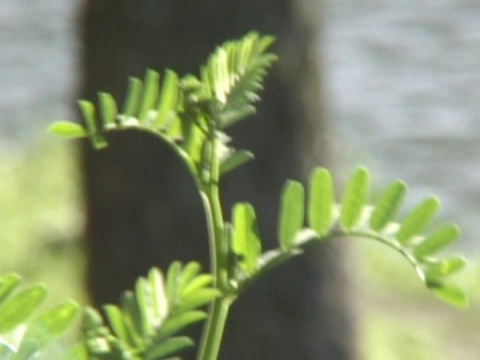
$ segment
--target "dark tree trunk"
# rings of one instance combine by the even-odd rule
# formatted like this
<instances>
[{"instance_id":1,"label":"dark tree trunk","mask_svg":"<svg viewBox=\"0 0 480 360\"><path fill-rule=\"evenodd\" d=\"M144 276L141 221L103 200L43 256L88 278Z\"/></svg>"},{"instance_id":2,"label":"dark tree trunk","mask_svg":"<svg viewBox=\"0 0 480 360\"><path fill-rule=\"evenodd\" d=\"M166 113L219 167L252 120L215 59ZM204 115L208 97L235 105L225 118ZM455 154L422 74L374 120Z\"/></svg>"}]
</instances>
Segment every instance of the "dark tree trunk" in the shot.
<instances>
[{"instance_id":1,"label":"dark tree trunk","mask_svg":"<svg viewBox=\"0 0 480 360\"><path fill-rule=\"evenodd\" d=\"M324 127L325 113L322 99L317 48L319 40L320 4L314 1L286 0L201 1L171 0L89 0L83 15L83 97L94 99L98 90L112 92L120 100L124 94L127 75L142 76L146 66L160 70L169 67L182 74L195 73L215 46L230 38L239 37L252 29L278 37L275 50L281 57L269 77L256 116L233 129L232 135L237 145L254 151L257 160L227 177L223 184L226 218L234 201L248 200L256 206L265 247L274 247L278 200L282 185L287 177L304 179L312 166L326 163L328 152ZM87 246L89 253L89 284L94 301L100 303L116 301L121 291L132 286L135 278L154 265L164 268L174 259L185 261L196 259L208 266L207 239L201 203L185 169L163 145L146 135L133 132L111 136L109 149L95 153L86 148L84 157L87 207ZM233 306L226 332L221 358L230 360L263 359L317 359L350 360L356 358L347 279L343 268L344 248L322 244L309 249L308 254L267 276Z\"/></svg>"}]
</instances>

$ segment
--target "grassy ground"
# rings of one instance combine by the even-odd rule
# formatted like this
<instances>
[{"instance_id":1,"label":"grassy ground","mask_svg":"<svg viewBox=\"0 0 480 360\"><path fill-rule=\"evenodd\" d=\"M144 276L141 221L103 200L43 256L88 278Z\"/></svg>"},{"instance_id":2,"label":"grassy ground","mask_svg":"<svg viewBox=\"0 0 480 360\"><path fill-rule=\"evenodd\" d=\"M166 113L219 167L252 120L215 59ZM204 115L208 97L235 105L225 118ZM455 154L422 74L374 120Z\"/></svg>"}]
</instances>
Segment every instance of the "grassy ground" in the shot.
<instances>
[{"instance_id":1,"label":"grassy ground","mask_svg":"<svg viewBox=\"0 0 480 360\"><path fill-rule=\"evenodd\" d=\"M49 286L52 299L72 297L82 302L86 301L83 290L83 255L79 241L83 223L83 219L78 172L74 148L63 142L50 140L35 145L21 153L3 151L0 157L0 271L17 271L27 280L46 282Z\"/></svg>"},{"instance_id":2,"label":"grassy ground","mask_svg":"<svg viewBox=\"0 0 480 360\"><path fill-rule=\"evenodd\" d=\"M457 280L468 293L470 298L470 309L462 310L449 307L439 300L421 284L414 272L399 255L386 251L381 245L363 242L357 244L359 264L361 271L358 282L363 289L360 303L362 320L360 325L361 345L365 360L478 360L480 352L480 283L480 262L472 260L464 273L458 276Z\"/></svg>"},{"instance_id":3,"label":"grassy ground","mask_svg":"<svg viewBox=\"0 0 480 360\"><path fill-rule=\"evenodd\" d=\"M84 291L84 258L80 242L81 231L83 224L83 212L75 150L71 143L49 139L34 145L22 154L3 152L0 157L0 272L11 270L17 271L30 281L41 281L47 283L50 289L50 302L57 302L71 297L83 303L89 302ZM478 360L480 351L480 262L471 264L461 281L470 294L471 306L469 310L456 310L445 305L438 300L421 285L413 271L396 255L375 244L363 241L354 244L357 256L357 266L360 270L357 277L358 297L355 302L359 310L359 340L364 360Z\"/></svg>"}]
</instances>

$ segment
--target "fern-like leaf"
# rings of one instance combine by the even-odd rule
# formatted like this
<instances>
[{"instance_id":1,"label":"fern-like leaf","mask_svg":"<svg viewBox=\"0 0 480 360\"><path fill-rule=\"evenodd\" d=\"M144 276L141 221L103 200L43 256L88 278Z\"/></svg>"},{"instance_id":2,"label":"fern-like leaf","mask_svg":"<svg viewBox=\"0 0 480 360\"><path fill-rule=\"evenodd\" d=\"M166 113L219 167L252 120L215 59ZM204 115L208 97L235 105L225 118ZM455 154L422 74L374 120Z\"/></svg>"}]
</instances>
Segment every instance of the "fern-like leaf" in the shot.
<instances>
[{"instance_id":1,"label":"fern-like leaf","mask_svg":"<svg viewBox=\"0 0 480 360\"><path fill-rule=\"evenodd\" d=\"M88 310L85 328L85 345L89 354L100 359L145 359L158 360L163 359L193 344L192 340L183 336L175 335L186 327L204 319L207 315L200 308L206 305L219 295L219 291L210 287L212 283L212 276L208 274L201 274L199 264L194 262L189 263L185 266L178 262L174 262L169 268L165 281L162 273L157 269L152 269L146 278L140 277L135 284L135 292L128 291L123 294L121 301L121 306L111 305L105 305L106 318L109 328L105 326L99 314L92 310Z\"/></svg>"},{"instance_id":2,"label":"fern-like leaf","mask_svg":"<svg viewBox=\"0 0 480 360\"><path fill-rule=\"evenodd\" d=\"M217 148L214 155L220 159L220 176L252 159L253 155L245 150L238 151L227 145L229 139L221 130L253 113L255 109L252 104L257 100L266 72L276 57L267 51L273 41L272 37L251 33L241 39L228 42L217 48L200 71L200 79L190 75L180 78L174 71L166 69L162 82L158 72L148 69L143 80L131 77L128 82L127 94L119 113L117 104L109 93L99 93L97 109L92 102L84 100L79 101L80 110L83 116L85 127L72 123L61 122L53 125L49 130L54 134L65 137L88 137L93 147L97 149L104 148L107 144L105 133L134 128L155 135L167 143L185 164L195 179L199 187L210 179L204 167L207 160L211 160L212 153L208 150L213 138L219 138L221 146Z\"/></svg>"},{"instance_id":3,"label":"fern-like leaf","mask_svg":"<svg viewBox=\"0 0 480 360\"><path fill-rule=\"evenodd\" d=\"M341 236L358 237L378 241L396 250L413 266L422 281L440 298L450 304L462 307L467 305L466 296L456 287L448 282L448 277L462 269L466 260L457 256L438 259L432 256L459 238L460 230L456 225L446 225L426 236L422 232L440 207L438 199L434 197L428 198L413 209L402 222L396 223L394 219L406 192L406 185L401 181L397 180L383 193L376 205L369 205L368 190L370 176L366 168L358 168L348 182L341 204L334 204L333 189L330 172L323 168L316 168L312 174L310 184L308 223L311 228L302 228L304 218L303 209L304 205L303 188L300 183L288 181L282 194L279 234L280 249L270 251L258 257L256 272L245 279L239 277L235 279L242 291L262 274L300 253L305 245L318 240L325 240Z\"/></svg>"},{"instance_id":4,"label":"fern-like leaf","mask_svg":"<svg viewBox=\"0 0 480 360\"><path fill-rule=\"evenodd\" d=\"M210 57L207 63L201 70L201 79L210 97L216 100L216 109L220 124L220 128L226 128L256 111L251 104L259 99L258 94L262 87L262 83L268 69L275 60L276 56L266 51L275 39L269 36L261 36L253 31L240 40L227 42L218 48Z\"/></svg>"}]
</instances>

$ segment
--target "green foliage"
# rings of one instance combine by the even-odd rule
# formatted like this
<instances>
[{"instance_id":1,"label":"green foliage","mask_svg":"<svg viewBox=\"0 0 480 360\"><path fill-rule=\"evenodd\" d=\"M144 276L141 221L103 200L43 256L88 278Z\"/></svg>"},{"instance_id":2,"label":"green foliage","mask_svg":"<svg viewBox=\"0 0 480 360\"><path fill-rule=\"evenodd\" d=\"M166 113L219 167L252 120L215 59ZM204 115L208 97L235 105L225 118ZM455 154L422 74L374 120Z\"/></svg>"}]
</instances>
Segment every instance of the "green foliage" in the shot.
<instances>
[{"instance_id":1,"label":"green foliage","mask_svg":"<svg viewBox=\"0 0 480 360\"><path fill-rule=\"evenodd\" d=\"M39 310L47 295L47 288L41 284L25 285L21 287L21 279L19 275L12 273L7 273L0 276L0 358L7 360L25 360L32 359L65 332L72 324L79 312L79 305L72 301L66 301L52 308L45 310Z\"/></svg>"},{"instance_id":2,"label":"green foliage","mask_svg":"<svg viewBox=\"0 0 480 360\"><path fill-rule=\"evenodd\" d=\"M296 181L287 181L281 196L281 205L279 219L279 227L278 236L282 249L289 249L294 244L296 235L303 225L304 221L304 190L302 184Z\"/></svg>"},{"instance_id":3,"label":"green foliage","mask_svg":"<svg viewBox=\"0 0 480 360\"><path fill-rule=\"evenodd\" d=\"M331 227L334 216L334 209L335 201L332 178L328 170L321 168L317 168L312 174L310 181L310 190L308 219L310 227L320 236L325 235Z\"/></svg>"},{"instance_id":4,"label":"green foliage","mask_svg":"<svg viewBox=\"0 0 480 360\"><path fill-rule=\"evenodd\" d=\"M233 228L235 229L233 239L233 251L238 258L238 265L248 274L254 273L257 269L257 261L261 253L261 245L256 216L253 206L247 203L240 204L236 204L233 210Z\"/></svg>"},{"instance_id":5,"label":"green foliage","mask_svg":"<svg viewBox=\"0 0 480 360\"><path fill-rule=\"evenodd\" d=\"M348 182L343 198L342 204L333 205L333 189L331 185L331 176L325 168L317 168L312 173L309 201L308 227L304 228L304 197L302 184L288 180L281 197L281 207L279 217L279 250L275 253L269 252L265 254L269 261L265 262L265 257L258 257L257 271L261 271L262 266L271 265L271 261L276 258L279 264L289 258L298 254L307 243L319 240L323 241L338 237L347 236L364 238L378 241L397 251L413 266L420 278L438 297L454 306L465 307L468 303L465 294L458 288L447 281L449 276L462 269L465 264L463 258L456 256L444 259L436 259L433 254L445 248L458 238L460 231L456 225L448 224L428 235L422 233L440 205L436 198L430 197L417 206L401 222L395 222L392 218L407 190L406 185L397 179L381 195L377 207L368 203L369 172L364 168L358 168L353 174ZM318 220L317 215L323 217Z\"/></svg>"},{"instance_id":6,"label":"green foliage","mask_svg":"<svg viewBox=\"0 0 480 360\"><path fill-rule=\"evenodd\" d=\"M206 313L199 309L212 301L220 292L210 286L213 279L210 274L201 274L199 263L191 262L184 266L177 262L173 262L169 269L165 281L161 272L155 268L151 270L146 278L141 277L137 280L134 291L128 291L123 294L119 306L111 304L104 307L109 327L106 327L99 313L89 307L85 312L86 319L84 329L84 356L79 359L136 359L161 360L194 344L189 337L175 335L180 331L190 325L202 320L206 317Z\"/></svg>"},{"instance_id":7,"label":"green foliage","mask_svg":"<svg viewBox=\"0 0 480 360\"><path fill-rule=\"evenodd\" d=\"M332 175L324 168L313 169L307 197L300 181L288 180L281 195L278 223L278 248L263 253L255 210L251 204L241 203L234 205L231 224L224 221L219 189L221 176L252 159L254 154L246 150L237 150L229 145L230 139L224 130L256 111L253 105L257 98L267 71L276 58L268 49L274 40L270 37L251 33L239 40L226 42L215 51L201 69L199 78L192 75L181 77L171 70L166 70L162 82L159 73L148 69L143 80L130 77L126 97L120 114L113 96L105 93L99 93L98 110L91 101L81 100L79 105L84 121L84 126L62 122L52 125L51 132L64 137L87 137L97 150L106 146L107 133L134 128L152 134L170 146L185 164L195 180L204 204L209 231L212 275L199 274L199 265L191 262L184 267L176 261L171 265L164 280L160 271L153 269L147 277L138 279L134 291L126 292L118 305L105 305L107 327L98 312L88 308L85 314L84 341L72 350L78 359L164 359L191 345L191 339L176 335L181 329L204 318L206 314L197 308L211 304L198 355L199 360L216 359L229 307L233 301L259 277L293 257L301 254L307 244L346 236L369 239L382 243L402 255L414 268L425 285L444 301L458 307L467 306L467 299L463 292L448 280L449 276L461 269L466 262L459 256L438 259L432 256L456 240L461 231L454 225L447 225L430 233L423 233L441 206L439 200L432 196L419 204L402 220L396 222L395 217L406 194L407 186L399 179L387 187L375 206L369 203L370 174L364 167L357 168L348 182L340 204L335 203ZM10 327L8 319L3 326Z\"/></svg>"},{"instance_id":8,"label":"green foliage","mask_svg":"<svg viewBox=\"0 0 480 360\"><path fill-rule=\"evenodd\" d=\"M342 202L340 223L345 230L350 230L356 226L361 220L362 212L366 203L368 198L369 182L369 172L364 168L358 168L353 175L348 183Z\"/></svg>"},{"instance_id":9,"label":"green foliage","mask_svg":"<svg viewBox=\"0 0 480 360\"><path fill-rule=\"evenodd\" d=\"M237 151L228 145L230 139L221 131L255 112L253 103L259 99L257 94L268 69L277 57L266 51L273 42L273 38L268 36L260 36L256 33L250 33L241 40L228 42L219 47L210 57L206 65L202 67L200 79L190 75L180 78L173 70L166 70L162 85L158 73L152 70L147 70L143 81L136 78L129 78L127 94L122 109L122 113L118 114L116 103L112 96L106 93L100 93L98 105L100 116L96 116L95 105L86 99L78 102L85 124L85 128L76 124L61 122L51 125L50 132L65 137L77 137L88 136L93 146L98 149L106 146L105 132L134 128L154 134L171 146L184 162L200 186L208 181L210 174L204 167L211 159L209 137L216 136L220 141L220 170L222 174L230 171L253 158L253 153L243 150Z\"/></svg>"}]
</instances>

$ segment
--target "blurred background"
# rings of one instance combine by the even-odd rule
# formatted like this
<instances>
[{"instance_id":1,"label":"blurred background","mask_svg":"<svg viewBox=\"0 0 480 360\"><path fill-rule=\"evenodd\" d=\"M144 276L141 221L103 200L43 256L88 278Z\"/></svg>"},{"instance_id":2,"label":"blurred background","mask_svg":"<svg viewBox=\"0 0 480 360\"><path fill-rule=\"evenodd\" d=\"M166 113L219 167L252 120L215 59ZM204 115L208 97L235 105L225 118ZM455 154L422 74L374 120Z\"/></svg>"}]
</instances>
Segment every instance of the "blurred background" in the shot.
<instances>
[{"instance_id":1,"label":"blurred background","mask_svg":"<svg viewBox=\"0 0 480 360\"><path fill-rule=\"evenodd\" d=\"M362 360L431 360L478 359L480 351L480 244L478 240L480 207L480 105L480 3L473 1L394 1L324 0L323 5L323 34L319 46L324 63L326 96L331 114L328 125L335 139L336 166L340 176L347 177L356 164L366 165L372 172L375 188L379 189L398 176L409 184L410 191L407 203L411 205L430 193L438 194L443 204L442 218L457 222L464 230L462 241L452 250L466 254L472 262L460 280L471 296L470 310L454 310L440 303L419 284L414 273L395 256L372 244L355 243L355 258L360 269L355 282L358 291L354 302L359 311L359 341ZM75 118L75 98L78 86L79 48L77 17L80 2L71 0L61 2L0 0L0 271L16 270L30 280L46 282L51 288L51 300L73 297L84 303L89 301L83 289L85 266L81 237L85 221L76 146L47 136L45 129L54 120Z\"/></svg>"}]
</instances>

